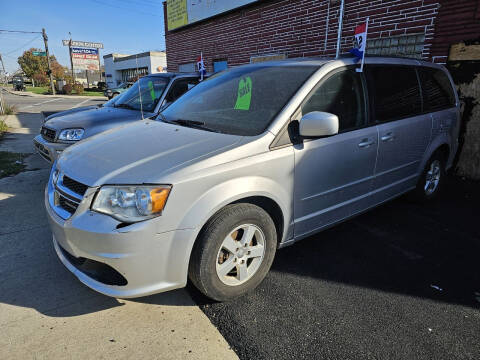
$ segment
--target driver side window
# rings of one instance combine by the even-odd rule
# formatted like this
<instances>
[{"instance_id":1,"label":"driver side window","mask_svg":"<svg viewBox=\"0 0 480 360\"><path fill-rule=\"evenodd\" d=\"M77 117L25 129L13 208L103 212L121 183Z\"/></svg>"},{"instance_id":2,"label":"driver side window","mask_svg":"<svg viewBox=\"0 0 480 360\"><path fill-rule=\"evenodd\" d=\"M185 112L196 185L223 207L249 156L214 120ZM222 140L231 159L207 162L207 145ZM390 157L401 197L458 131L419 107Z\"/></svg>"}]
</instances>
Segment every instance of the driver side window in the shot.
<instances>
[{"instance_id":1,"label":"driver side window","mask_svg":"<svg viewBox=\"0 0 480 360\"><path fill-rule=\"evenodd\" d=\"M198 84L198 79L180 79L175 82L172 86L169 92L166 97L166 101L169 103L173 102L197 84Z\"/></svg>"},{"instance_id":2,"label":"driver side window","mask_svg":"<svg viewBox=\"0 0 480 360\"><path fill-rule=\"evenodd\" d=\"M339 132L349 131L364 126L365 122L365 104L364 93L362 84L361 75L352 69L337 72L319 84L309 98L302 106L302 115L315 111L327 112L337 115L339 119Z\"/></svg>"}]
</instances>

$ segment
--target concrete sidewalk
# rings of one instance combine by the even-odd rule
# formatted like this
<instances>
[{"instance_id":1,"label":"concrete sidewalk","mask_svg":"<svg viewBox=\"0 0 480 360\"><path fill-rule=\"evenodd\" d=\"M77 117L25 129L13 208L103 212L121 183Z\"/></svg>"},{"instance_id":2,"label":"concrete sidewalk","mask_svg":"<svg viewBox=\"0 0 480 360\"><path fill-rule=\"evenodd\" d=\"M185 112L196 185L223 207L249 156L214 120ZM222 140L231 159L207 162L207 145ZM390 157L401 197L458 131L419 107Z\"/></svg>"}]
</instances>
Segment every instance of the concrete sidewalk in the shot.
<instances>
[{"instance_id":1,"label":"concrete sidewalk","mask_svg":"<svg viewBox=\"0 0 480 360\"><path fill-rule=\"evenodd\" d=\"M42 165L35 170L26 171L15 176L0 179L0 329L0 359L77 359L102 358L129 359L133 358L150 359L237 359L236 355L209 320L183 289L134 300L120 300L104 296L91 290L79 282L58 260L53 248L51 232L46 219L43 195L50 169L49 164L35 154L28 158L38 158ZM24 114L5 118L12 131L0 140L0 151L33 152L31 140L38 131L41 120L40 114Z\"/></svg>"},{"instance_id":2,"label":"concrete sidewalk","mask_svg":"<svg viewBox=\"0 0 480 360\"><path fill-rule=\"evenodd\" d=\"M49 95L37 94L26 91L15 91L9 88L5 87L1 87L1 89L11 94L21 96L37 97L42 98L49 98L56 97L72 99L103 99L101 100L108 99L104 96L91 96L71 95L57 94L53 95Z\"/></svg>"}]
</instances>

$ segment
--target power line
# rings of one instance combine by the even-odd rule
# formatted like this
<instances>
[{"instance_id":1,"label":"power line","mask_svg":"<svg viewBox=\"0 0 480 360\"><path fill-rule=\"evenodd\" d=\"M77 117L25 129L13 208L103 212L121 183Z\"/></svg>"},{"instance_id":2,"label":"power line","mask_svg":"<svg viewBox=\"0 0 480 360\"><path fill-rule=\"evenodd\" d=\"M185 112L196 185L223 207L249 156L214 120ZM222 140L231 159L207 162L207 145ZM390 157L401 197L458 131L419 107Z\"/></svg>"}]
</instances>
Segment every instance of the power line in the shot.
<instances>
[{"instance_id":1,"label":"power line","mask_svg":"<svg viewBox=\"0 0 480 360\"><path fill-rule=\"evenodd\" d=\"M3 55L8 55L13 53L17 51L22 49L31 43L40 38L40 36L38 36L30 40L29 41L18 48L14 50L8 52Z\"/></svg>"},{"instance_id":2,"label":"power line","mask_svg":"<svg viewBox=\"0 0 480 360\"><path fill-rule=\"evenodd\" d=\"M41 32L22 31L14 30L8 30L0 29L0 32L15 33L23 33L27 34L31 33L36 34L41 34Z\"/></svg>"}]
</instances>

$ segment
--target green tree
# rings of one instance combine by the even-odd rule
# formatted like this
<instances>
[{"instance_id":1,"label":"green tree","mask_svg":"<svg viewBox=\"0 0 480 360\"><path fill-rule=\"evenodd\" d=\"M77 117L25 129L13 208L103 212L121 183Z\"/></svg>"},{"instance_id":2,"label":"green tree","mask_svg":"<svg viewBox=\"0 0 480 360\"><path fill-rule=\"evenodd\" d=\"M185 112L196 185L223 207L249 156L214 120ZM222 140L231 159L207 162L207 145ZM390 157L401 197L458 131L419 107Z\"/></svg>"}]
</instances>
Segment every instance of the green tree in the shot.
<instances>
[{"instance_id":1,"label":"green tree","mask_svg":"<svg viewBox=\"0 0 480 360\"><path fill-rule=\"evenodd\" d=\"M42 51L41 49L31 48L23 53L18 59L18 63L23 71L27 77L32 78L36 75L39 76L40 74L44 75L47 73L48 67L47 58L44 56L34 56L33 53L35 51ZM57 79L62 78L64 73L63 68L56 60L55 56L51 55L50 59L52 71L53 76Z\"/></svg>"}]
</instances>

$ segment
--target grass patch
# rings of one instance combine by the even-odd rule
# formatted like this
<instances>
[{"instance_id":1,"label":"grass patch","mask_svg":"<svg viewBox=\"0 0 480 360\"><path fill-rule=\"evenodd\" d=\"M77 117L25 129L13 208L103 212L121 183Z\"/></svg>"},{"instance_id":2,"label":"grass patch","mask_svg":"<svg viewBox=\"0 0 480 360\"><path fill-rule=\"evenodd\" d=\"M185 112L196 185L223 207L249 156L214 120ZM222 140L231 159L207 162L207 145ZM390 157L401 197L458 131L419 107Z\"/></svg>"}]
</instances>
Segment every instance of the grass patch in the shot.
<instances>
[{"instance_id":1,"label":"grass patch","mask_svg":"<svg viewBox=\"0 0 480 360\"><path fill-rule=\"evenodd\" d=\"M18 174L24 170L26 166L23 161L29 154L18 153L14 153L10 152L0 151L0 178Z\"/></svg>"},{"instance_id":2,"label":"grass patch","mask_svg":"<svg viewBox=\"0 0 480 360\"><path fill-rule=\"evenodd\" d=\"M45 86L39 87L35 87L27 86L26 89L29 93L30 92L37 94L41 94L43 95L48 94L49 87Z\"/></svg>"},{"instance_id":3,"label":"grass patch","mask_svg":"<svg viewBox=\"0 0 480 360\"><path fill-rule=\"evenodd\" d=\"M3 112L0 113L0 115L12 115L17 113L17 109L15 105L10 105L6 103L4 103L3 106Z\"/></svg>"},{"instance_id":4,"label":"grass patch","mask_svg":"<svg viewBox=\"0 0 480 360\"><path fill-rule=\"evenodd\" d=\"M26 90L33 93L38 94L45 95L49 94L50 87L46 86L44 87L26 87ZM73 90L71 95L92 96L104 96L103 92L99 91L92 91L85 89L83 93L82 94L78 94L74 91Z\"/></svg>"},{"instance_id":5,"label":"grass patch","mask_svg":"<svg viewBox=\"0 0 480 360\"><path fill-rule=\"evenodd\" d=\"M85 89L83 93L80 95L87 96L104 96L103 92L99 91L94 91L86 89Z\"/></svg>"},{"instance_id":6,"label":"grass patch","mask_svg":"<svg viewBox=\"0 0 480 360\"><path fill-rule=\"evenodd\" d=\"M0 139L4 132L6 132L8 130L8 126L6 124L3 120L0 120Z\"/></svg>"}]
</instances>

